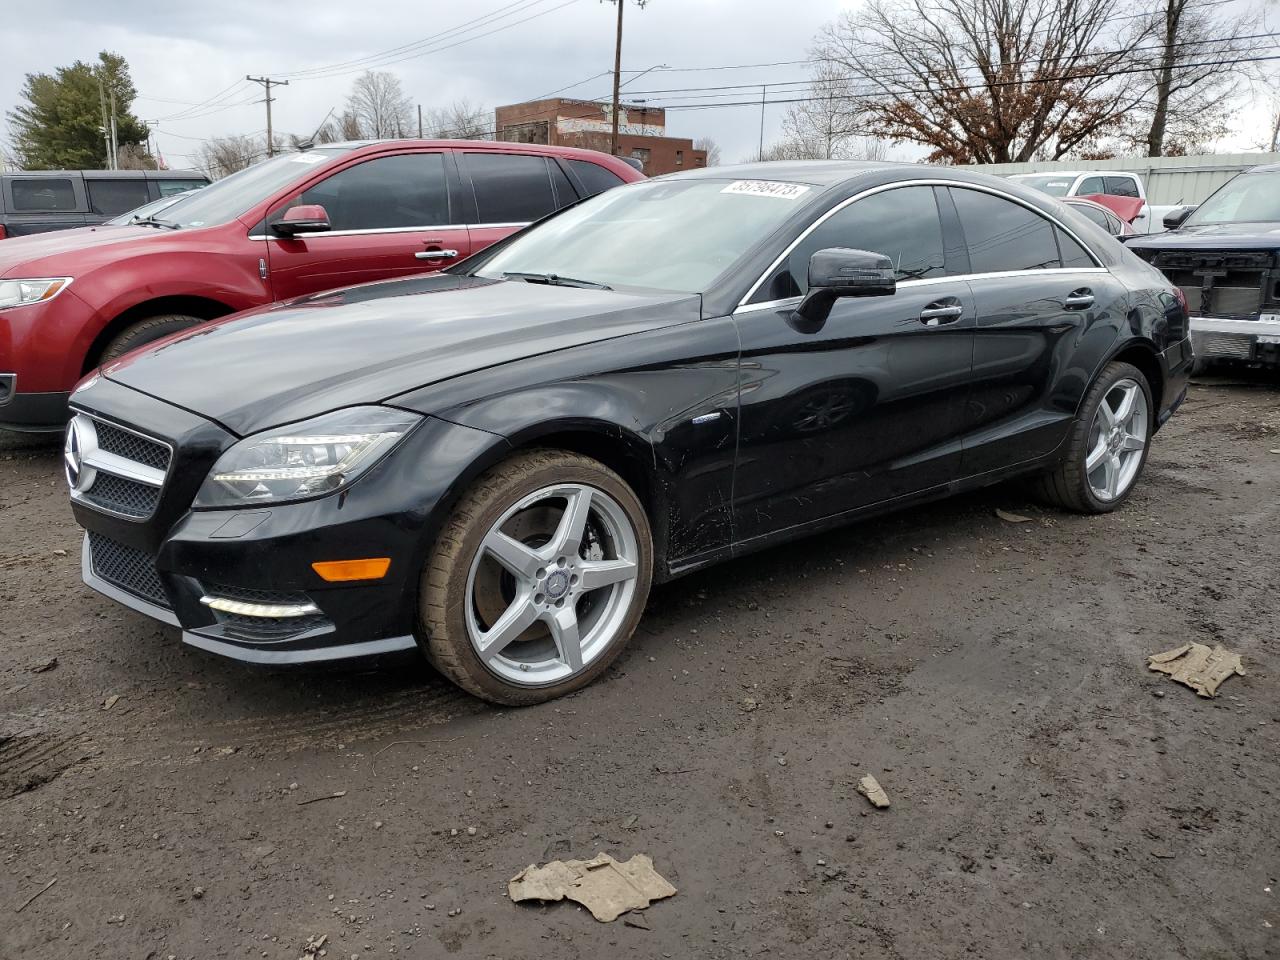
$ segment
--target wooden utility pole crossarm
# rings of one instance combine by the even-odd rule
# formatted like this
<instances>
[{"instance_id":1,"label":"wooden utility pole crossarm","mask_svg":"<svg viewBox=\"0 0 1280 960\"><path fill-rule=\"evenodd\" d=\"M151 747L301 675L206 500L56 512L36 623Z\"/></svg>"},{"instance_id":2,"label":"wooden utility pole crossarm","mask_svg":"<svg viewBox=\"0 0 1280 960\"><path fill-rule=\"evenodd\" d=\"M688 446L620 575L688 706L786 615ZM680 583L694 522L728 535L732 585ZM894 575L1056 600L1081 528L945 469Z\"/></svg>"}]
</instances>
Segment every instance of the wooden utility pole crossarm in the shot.
<instances>
[{"instance_id":1,"label":"wooden utility pole crossarm","mask_svg":"<svg viewBox=\"0 0 1280 960\"><path fill-rule=\"evenodd\" d=\"M272 123L272 110L271 105L274 99L271 95L272 86L288 85L288 81L275 81L268 77L257 78L250 76L246 76L246 80L260 84L264 87L266 110L266 154L268 158L274 156L274 147Z\"/></svg>"}]
</instances>

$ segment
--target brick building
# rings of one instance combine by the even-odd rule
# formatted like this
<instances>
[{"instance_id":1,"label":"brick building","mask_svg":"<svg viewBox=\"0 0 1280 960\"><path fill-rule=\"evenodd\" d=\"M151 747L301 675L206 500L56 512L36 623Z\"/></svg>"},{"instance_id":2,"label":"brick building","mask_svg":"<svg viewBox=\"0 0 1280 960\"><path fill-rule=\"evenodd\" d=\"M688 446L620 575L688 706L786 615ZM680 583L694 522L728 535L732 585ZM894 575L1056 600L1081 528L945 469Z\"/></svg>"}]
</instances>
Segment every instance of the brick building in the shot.
<instances>
[{"instance_id":1,"label":"brick building","mask_svg":"<svg viewBox=\"0 0 1280 960\"><path fill-rule=\"evenodd\" d=\"M495 111L495 126L498 140L575 147L610 152L612 104L589 101L555 98L499 107ZM665 110L637 104L621 104L619 120L619 156L633 158L641 162L645 175L652 176L706 166L706 151L694 149L692 140L666 136Z\"/></svg>"}]
</instances>

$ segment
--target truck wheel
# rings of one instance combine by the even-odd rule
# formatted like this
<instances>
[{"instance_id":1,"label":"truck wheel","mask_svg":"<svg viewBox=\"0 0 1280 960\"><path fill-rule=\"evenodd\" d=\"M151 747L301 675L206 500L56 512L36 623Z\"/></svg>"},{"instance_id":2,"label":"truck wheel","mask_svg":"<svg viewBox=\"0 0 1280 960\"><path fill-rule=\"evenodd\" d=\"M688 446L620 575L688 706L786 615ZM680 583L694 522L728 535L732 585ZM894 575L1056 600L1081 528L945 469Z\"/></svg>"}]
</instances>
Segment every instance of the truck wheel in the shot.
<instances>
[{"instance_id":1,"label":"truck wheel","mask_svg":"<svg viewBox=\"0 0 1280 960\"><path fill-rule=\"evenodd\" d=\"M443 674L469 692L491 702L514 706L543 702L576 690L595 680L623 649L642 615L651 580L653 548L648 518L637 496L619 476L595 460L559 449L524 452L490 470L467 492L446 523L423 571L420 592L420 635L428 658Z\"/></svg>"},{"instance_id":2,"label":"truck wheel","mask_svg":"<svg viewBox=\"0 0 1280 960\"><path fill-rule=\"evenodd\" d=\"M1135 366L1121 362L1111 362L1106 365L1088 392L1069 433L1065 458L1053 471L1039 478L1038 491L1042 498L1055 505L1083 513L1105 513L1116 509L1129 496L1142 472L1148 454L1154 420L1154 406L1147 380Z\"/></svg>"},{"instance_id":3,"label":"truck wheel","mask_svg":"<svg viewBox=\"0 0 1280 960\"><path fill-rule=\"evenodd\" d=\"M188 315L172 314L165 314L142 319L128 326L108 343L98 362L103 363L116 359L134 349L169 335L186 329L203 322L200 318Z\"/></svg>"}]
</instances>

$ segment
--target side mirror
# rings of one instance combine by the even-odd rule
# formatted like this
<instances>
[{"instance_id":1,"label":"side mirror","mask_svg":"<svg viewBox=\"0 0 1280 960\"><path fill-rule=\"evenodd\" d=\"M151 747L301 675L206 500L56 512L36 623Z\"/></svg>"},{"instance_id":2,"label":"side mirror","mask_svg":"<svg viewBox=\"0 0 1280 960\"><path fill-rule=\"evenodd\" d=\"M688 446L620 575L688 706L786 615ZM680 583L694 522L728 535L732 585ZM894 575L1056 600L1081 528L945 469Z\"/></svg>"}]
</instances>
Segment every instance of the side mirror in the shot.
<instances>
[{"instance_id":1,"label":"side mirror","mask_svg":"<svg viewBox=\"0 0 1280 960\"><path fill-rule=\"evenodd\" d=\"M320 205L299 205L286 210L282 218L271 226L273 231L279 235L289 237L307 233L315 233L329 231L331 227L328 215L324 207Z\"/></svg>"},{"instance_id":2,"label":"side mirror","mask_svg":"<svg viewBox=\"0 0 1280 960\"><path fill-rule=\"evenodd\" d=\"M896 278L892 260L885 255L869 251L845 248L828 248L816 252L811 256L808 268L808 292L795 312L811 324L825 321L835 301L840 298L851 297L892 296L896 291Z\"/></svg>"},{"instance_id":3,"label":"side mirror","mask_svg":"<svg viewBox=\"0 0 1280 960\"><path fill-rule=\"evenodd\" d=\"M1181 226L1198 207L1198 205L1181 206L1170 212L1163 217L1163 225L1166 230L1174 230Z\"/></svg>"}]
</instances>

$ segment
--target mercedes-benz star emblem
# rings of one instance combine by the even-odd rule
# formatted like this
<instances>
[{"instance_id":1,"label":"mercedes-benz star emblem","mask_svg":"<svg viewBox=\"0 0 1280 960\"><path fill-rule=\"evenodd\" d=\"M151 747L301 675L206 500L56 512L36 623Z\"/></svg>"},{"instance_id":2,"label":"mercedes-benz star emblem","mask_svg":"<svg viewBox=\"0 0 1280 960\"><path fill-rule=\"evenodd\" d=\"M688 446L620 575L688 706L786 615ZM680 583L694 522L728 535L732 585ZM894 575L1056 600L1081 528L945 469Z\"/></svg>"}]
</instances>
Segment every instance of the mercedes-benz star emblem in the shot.
<instances>
[{"instance_id":1,"label":"mercedes-benz star emblem","mask_svg":"<svg viewBox=\"0 0 1280 960\"><path fill-rule=\"evenodd\" d=\"M82 492L92 485L96 471L92 468L85 465L85 457L96 445L96 432L88 421L78 415L69 422L64 448L64 469L69 488L74 492Z\"/></svg>"}]
</instances>

